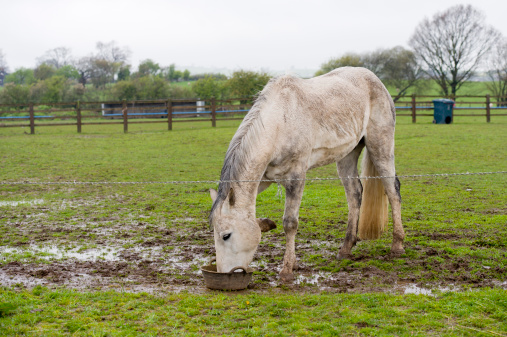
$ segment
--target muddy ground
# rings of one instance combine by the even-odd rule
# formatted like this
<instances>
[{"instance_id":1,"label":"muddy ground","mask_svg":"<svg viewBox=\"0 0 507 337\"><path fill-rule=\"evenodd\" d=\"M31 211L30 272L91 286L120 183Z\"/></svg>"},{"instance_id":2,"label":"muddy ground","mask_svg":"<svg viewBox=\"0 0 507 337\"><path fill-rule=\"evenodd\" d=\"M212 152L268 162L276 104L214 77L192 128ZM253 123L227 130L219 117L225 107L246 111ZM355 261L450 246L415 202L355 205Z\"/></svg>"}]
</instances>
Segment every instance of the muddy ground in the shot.
<instances>
[{"instance_id":1,"label":"muddy ground","mask_svg":"<svg viewBox=\"0 0 507 337\"><path fill-rule=\"evenodd\" d=\"M156 207L148 205L136 214L129 213L129 207L114 207L106 212L96 210L104 206L104 199L93 203L89 200L57 201L32 200L2 205L1 224L3 240L0 246L0 285L11 287L33 287L38 285L86 290L109 290L157 293L186 291L195 293L207 292L200 269L214 254L212 231L208 230L205 213L201 218L187 217L167 218L164 212L150 214ZM337 261L337 254L344 235L339 235L301 231L297 239L298 268L294 282L282 283L278 277L284 250L284 236L280 228L265 235L252 264L256 271L248 291L354 292L429 293L433 291L460 290L479 287L499 287L507 289L505 263L505 247L498 247L504 254L485 262L483 253L492 248L475 230L444 233L407 228L406 255L397 258L389 255L390 234L386 232L387 239L377 243L359 242L350 261ZM436 245L428 245L429 240L434 243L452 241L458 246L466 244L468 252L458 256ZM336 221L330 225L342 234L345 229L344 221ZM495 265L495 259L503 260ZM506 212L498 209L494 212Z\"/></svg>"}]
</instances>

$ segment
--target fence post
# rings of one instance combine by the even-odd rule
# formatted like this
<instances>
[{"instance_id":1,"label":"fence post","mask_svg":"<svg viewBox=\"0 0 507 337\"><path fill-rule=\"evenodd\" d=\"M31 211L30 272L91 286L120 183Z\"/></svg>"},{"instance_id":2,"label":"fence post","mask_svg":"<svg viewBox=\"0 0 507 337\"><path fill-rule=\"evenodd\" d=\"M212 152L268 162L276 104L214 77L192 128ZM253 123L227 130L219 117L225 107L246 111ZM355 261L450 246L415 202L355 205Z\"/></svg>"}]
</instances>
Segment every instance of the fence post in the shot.
<instances>
[{"instance_id":1,"label":"fence post","mask_svg":"<svg viewBox=\"0 0 507 337\"><path fill-rule=\"evenodd\" d=\"M127 133L128 131L128 110L126 100L123 100L122 105L123 123L124 129L124 133Z\"/></svg>"},{"instance_id":2,"label":"fence post","mask_svg":"<svg viewBox=\"0 0 507 337\"><path fill-rule=\"evenodd\" d=\"M486 115L487 121L489 124L490 120L490 95L488 95L490 94L486 95Z\"/></svg>"},{"instance_id":3,"label":"fence post","mask_svg":"<svg viewBox=\"0 0 507 337\"><path fill-rule=\"evenodd\" d=\"M216 101L214 97L212 97L211 100L211 109L212 123L212 127L216 127Z\"/></svg>"},{"instance_id":4,"label":"fence post","mask_svg":"<svg viewBox=\"0 0 507 337\"><path fill-rule=\"evenodd\" d=\"M168 123L168 131L171 131L172 129L172 121L173 107L172 100L168 100L167 102L166 100L166 104Z\"/></svg>"},{"instance_id":5,"label":"fence post","mask_svg":"<svg viewBox=\"0 0 507 337\"><path fill-rule=\"evenodd\" d=\"M34 134L34 130L35 126L34 121L34 105L33 103L29 103L29 111L30 129L30 133L33 134Z\"/></svg>"},{"instance_id":6,"label":"fence post","mask_svg":"<svg viewBox=\"0 0 507 337\"><path fill-rule=\"evenodd\" d=\"M76 105L76 109L77 127L77 132L80 133L81 133L81 122L82 124L81 117L81 112L80 101L77 101Z\"/></svg>"},{"instance_id":7,"label":"fence post","mask_svg":"<svg viewBox=\"0 0 507 337\"><path fill-rule=\"evenodd\" d=\"M416 94L412 94L412 123L416 123Z\"/></svg>"}]
</instances>

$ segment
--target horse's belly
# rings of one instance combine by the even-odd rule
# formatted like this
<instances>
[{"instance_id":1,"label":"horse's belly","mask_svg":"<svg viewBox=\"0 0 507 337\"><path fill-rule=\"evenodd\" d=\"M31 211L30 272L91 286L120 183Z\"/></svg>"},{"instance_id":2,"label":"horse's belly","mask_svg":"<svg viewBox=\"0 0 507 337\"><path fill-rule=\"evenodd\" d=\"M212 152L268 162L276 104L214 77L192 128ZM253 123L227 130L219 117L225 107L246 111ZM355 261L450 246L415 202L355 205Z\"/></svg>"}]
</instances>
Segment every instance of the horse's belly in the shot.
<instances>
[{"instance_id":1,"label":"horse's belly","mask_svg":"<svg viewBox=\"0 0 507 337\"><path fill-rule=\"evenodd\" d=\"M313 150L310 158L309 165L309 169L326 165L336 162L340 160L348 154L351 150L347 147L346 148L342 147L336 148L318 148Z\"/></svg>"},{"instance_id":2,"label":"horse's belly","mask_svg":"<svg viewBox=\"0 0 507 337\"><path fill-rule=\"evenodd\" d=\"M357 141L355 137L349 136L351 137L345 137L338 139L329 139L322 141L314 146L311 153L308 164L309 169L326 165L340 160L350 153L354 149L357 144Z\"/></svg>"}]
</instances>

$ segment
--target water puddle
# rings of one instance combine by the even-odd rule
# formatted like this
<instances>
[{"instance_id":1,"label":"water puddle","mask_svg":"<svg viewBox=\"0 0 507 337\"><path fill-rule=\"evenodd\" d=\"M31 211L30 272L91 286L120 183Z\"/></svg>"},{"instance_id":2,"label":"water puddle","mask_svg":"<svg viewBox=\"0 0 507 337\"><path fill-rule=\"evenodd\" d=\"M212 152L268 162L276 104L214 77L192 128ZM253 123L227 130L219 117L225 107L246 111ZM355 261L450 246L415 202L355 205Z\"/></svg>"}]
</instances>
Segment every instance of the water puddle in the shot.
<instances>
[{"instance_id":1,"label":"water puddle","mask_svg":"<svg viewBox=\"0 0 507 337\"><path fill-rule=\"evenodd\" d=\"M57 259L58 260L72 258L81 261L95 261L99 260L108 261L119 261L120 259L118 256L119 250L111 247L97 248L92 248L84 249L83 247L79 247L71 249L67 249L52 245L54 246L45 246L41 247L37 246L30 246L27 248L0 247L0 255L4 260L9 257L15 255L21 255L21 257L34 257L47 260Z\"/></svg>"},{"instance_id":2,"label":"water puddle","mask_svg":"<svg viewBox=\"0 0 507 337\"><path fill-rule=\"evenodd\" d=\"M15 206L27 204L28 205L34 205L41 204L45 201L41 199L34 199L36 200L32 200L12 201L0 201L0 207L3 206L11 206L15 207Z\"/></svg>"},{"instance_id":3,"label":"water puddle","mask_svg":"<svg viewBox=\"0 0 507 337\"><path fill-rule=\"evenodd\" d=\"M415 284L407 284L409 285L402 286L401 289L403 290L403 294L410 294L423 295L436 296L436 293L455 291L457 290L451 285L448 287L442 287L426 288L420 287Z\"/></svg>"},{"instance_id":4,"label":"water puddle","mask_svg":"<svg viewBox=\"0 0 507 337\"><path fill-rule=\"evenodd\" d=\"M294 283L298 285L305 284L309 284L319 286L321 285L320 279L331 281L334 279L331 273L319 272L318 273L305 275L301 274L297 274Z\"/></svg>"}]
</instances>

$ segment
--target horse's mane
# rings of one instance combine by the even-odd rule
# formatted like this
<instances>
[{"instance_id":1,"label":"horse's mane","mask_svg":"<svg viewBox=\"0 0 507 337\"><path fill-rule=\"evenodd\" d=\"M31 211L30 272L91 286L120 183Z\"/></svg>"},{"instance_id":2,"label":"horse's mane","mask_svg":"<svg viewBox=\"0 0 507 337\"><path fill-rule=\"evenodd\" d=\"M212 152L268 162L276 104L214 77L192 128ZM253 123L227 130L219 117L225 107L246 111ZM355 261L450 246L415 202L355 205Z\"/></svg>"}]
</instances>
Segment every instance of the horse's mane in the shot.
<instances>
[{"instance_id":1,"label":"horse's mane","mask_svg":"<svg viewBox=\"0 0 507 337\"><path fill-rule=\"evenodd\" d=\"M236 181L241 179L241 173L246 169L246 164L250 161L252 150L258 142L264 127L260 115L261 110L265 102L270 85L269 84L259 94L255 100L254 104L248 113L245 117L231 141L228 149L226 153L224 163L221 172L217 198L212 206L209 218L210 226L212 223L213 217L215 212L227 197L232 185L231 181Z\"/></svg>"},{"instance_id":2,"label":"horse's mane","mask_svg":"<svg viewBox=\"0 0 507 337\"><path fill-rule=\"evenodd\" d=\"M269 98L274 95L280 96L280 89L288 88L297 95L298 99L302 99L304 92L300 86L301 79L290 75L283 75L281 76L272 78L264 88L258 95L251 109L244 119L230 143L229 147L226 153L223 167L221 173L217 197L212 206L209 218L210 226L216 211L223 203L226 199L228 195L232 185L231 181L242 180L242 174L251 159L252 151L259 142L264 126L260 116L261 112Z\"/></svg>"}]
</instances>

